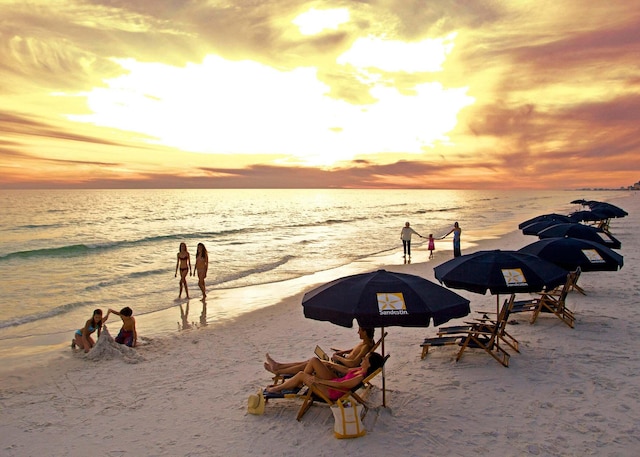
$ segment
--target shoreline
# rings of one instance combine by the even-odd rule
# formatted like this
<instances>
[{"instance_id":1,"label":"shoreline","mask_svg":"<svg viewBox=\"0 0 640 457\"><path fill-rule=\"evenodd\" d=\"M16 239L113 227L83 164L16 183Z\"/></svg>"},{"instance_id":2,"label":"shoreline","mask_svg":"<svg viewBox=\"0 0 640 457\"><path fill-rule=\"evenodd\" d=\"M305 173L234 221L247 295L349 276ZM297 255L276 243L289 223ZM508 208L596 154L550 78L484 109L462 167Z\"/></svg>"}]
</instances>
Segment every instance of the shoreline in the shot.
<instances>
[{"instance_id":1,"label":"shoreline","mask_svg":"<svg viewBox=\"0 0 640 457\"><path fill-rule=\"evenodd\" d=\"M469 350L455 363L455 347L434 348L425 360L420 359L420 341L435 334L435 328L388 327L385 352L391 356L385 368L387 408L381 407L381 379L376 379L368 401L372 404L364 420L366 436L349 441L333 438L334 417L325 405L314 405L299 423L294 419L300 403L295 400L269 401L263 416L247 414L247 397L272 382L262 365L266 351L277 359L290 360L311 356L314 345L350 347L357 338L355 329L303 318L299 294L287 294L286 287L276 287L275 304L208 327L155 338L135 351L140 359L113 358L93 360L61 355L49 365L2 374L0 432L6 457L30 455L81 456L94 449L113 457L152 456L343 455L373 457L399 453L419 457L426 452L448 455L563 456L632 456L637 448L640 431L640 379L634 375L640 365L640 355L632 350L640 330L636 283L640 278L640 236L635 229L640 220L640 204L636 198L620 203L631 215L612 224L612 232L622 241L625 266L618 272L587 272L579 278L588 295L572 292L566 301L578 319L572 330L554 316L542 316L531 326L526 315L516 315L508 330L521 344L520 353L511 353L510 367L504 368L481 350ZM380 258L385 269L417 274L433 281L433 266L451 258L450 239L446 249L437 249L434 261L399 264L400 254ZM536 239L513 231L462 250L518 249ZM495 308L495 297L454 290L471 300L472 311ZM174 327L180 312L174 309L171 318ZM372 264L353 265L362 272ZM320 274L312 280L325 281Z\"/></svg>"},{"instance_id":2,"label":"shoreline","mask_svg":"<svg viewBox=\"0 0 640 457\"><path fill-rule=\"evenodd\" d=\"M198 296L189 300L176 298L172 306L136 317L138 332L143 340L152 341L165 338L172 338L185 333L215 328L243 318L248 314L260 311L295 298L300 302L304 292L315 286L339 277L365 272L380 268L420 275L434 282L438 282L433 275L433 267L447 260L452 256L452 241L451 237L437 241L433 259L428 260L427 239L416 239L412 244L414 256L412 265L402 263L401 246L397 252L386 252L369 256L335 268L319 271L312 274L279 282L229 289L210 289L206 304L206 325L202 325L203 303ZM0 346L0 359L6 363L0 364L0 378L13 372L38 367L43 367L74 357L69 347L71 334L61 337L59 333L23 337L15 340L22 342L32 340L32 344L4 348ZM535 241L535 237L522 235L521 231L512 229L518 223L506 222L481 231L465 230L462 239L462 250L500 249L504 244L514 243L518 248ZM188 323L192 327L185 330L182 314L189 303ZM107 324L113 331L119 329L120 320L113 320ZM428 266L426 273L421 265ZM201 293L196 287L192 292Z\"/></svg>"}]
</instances>

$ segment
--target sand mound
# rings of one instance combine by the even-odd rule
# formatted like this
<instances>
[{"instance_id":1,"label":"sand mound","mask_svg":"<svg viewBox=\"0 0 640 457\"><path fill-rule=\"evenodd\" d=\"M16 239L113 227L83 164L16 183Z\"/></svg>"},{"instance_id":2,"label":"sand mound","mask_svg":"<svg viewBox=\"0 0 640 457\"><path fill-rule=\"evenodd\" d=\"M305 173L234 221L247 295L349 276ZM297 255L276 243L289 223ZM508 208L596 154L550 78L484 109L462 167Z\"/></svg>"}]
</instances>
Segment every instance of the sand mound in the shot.
<instances>
[{"instance_id":1,"label":"sand mound","mask_svg":"<svg viewBox=\"0 0 640 457\"><path fill-rule=\"evenodd\" d=\"M94 347L84 357L93 360L107 360L115 358L119 358L128 363L138 363L145 360L136 350L125 345L116 343L110 334L106 325L104 325L99 338Z\"/></svg>"}]
</instances>

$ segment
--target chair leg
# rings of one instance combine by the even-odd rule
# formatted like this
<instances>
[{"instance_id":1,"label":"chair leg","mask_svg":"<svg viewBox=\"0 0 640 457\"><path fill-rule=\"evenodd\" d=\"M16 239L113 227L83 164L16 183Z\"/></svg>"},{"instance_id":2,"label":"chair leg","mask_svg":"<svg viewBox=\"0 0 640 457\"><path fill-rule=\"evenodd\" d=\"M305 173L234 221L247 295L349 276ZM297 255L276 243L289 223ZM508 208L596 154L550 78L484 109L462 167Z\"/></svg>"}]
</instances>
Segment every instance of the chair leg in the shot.
<instances>
[{"instance_id":1,"label":"chair leg","mask_svg":"<svg viewBox=\"0 0 640 457\"><path fill-rule=\"evenodd\" d=\"M296 419L300 421L304 415L306 413L313 403L314 399L313 398L312 391L310 388L304 398L304 400L298 412Z\"/></svg>"},{"instance_id":2,"label":"chair leg","mask_svg":"<svg viewBox=\"0 0 640 457\"><path fill-rule=\"evenodd\" d=\"M508 367L509 365L510 354L500 347L494 344L493 340L490 341L488 345L482 342L473 336L471 333L465 340L460 350L457 355L456 362L460 360L465 349L470 346L468 345L472 340L476 344L478 348L481 348L490 355L497 361L503 365L503 366Z\"/></svg>"}]
</instances>

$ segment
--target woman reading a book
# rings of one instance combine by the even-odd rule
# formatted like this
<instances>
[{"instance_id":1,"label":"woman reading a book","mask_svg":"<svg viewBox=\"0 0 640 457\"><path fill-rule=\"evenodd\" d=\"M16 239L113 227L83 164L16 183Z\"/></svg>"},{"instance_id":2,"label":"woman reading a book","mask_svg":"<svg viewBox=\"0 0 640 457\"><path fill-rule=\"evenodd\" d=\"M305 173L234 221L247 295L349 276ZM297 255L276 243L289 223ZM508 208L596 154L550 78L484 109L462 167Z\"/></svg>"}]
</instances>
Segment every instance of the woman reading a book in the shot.
<instances>
[{"instance_id":1,"label":"woman reading a book","mask_svg":"<svg viewBox=\"0 0 640 457\"><path fill-rule=\"evenodd\" d=\"M361 340L356 346L351 349L345 350L336 350L330 360L326 360L320 361L325 365L336 373L345 373L348 368L358 367L366 354L369 353L374 346L374 329L366 329L359 326L358 333ZM321 360L315 357L299 362L287 362L283 363L275 361L267 352L264 368L269 371L277 375L288 374L295 374L304 370L308 363L312 360Z\"/></svg>"},{"instance_id":2,"label":"woman reading a book","mask_svg":"<svg viewBox=\"0 0 640 457\"><path fill-rule=\"evenodd\" d=\"M335 401L342 396L345 392L355 388L369 375L382 366L384 360L382 356L374 351L364 356L359 366L354 368L345 368L346 372L337 377L335 373L331 370L318 358L311 358L303 370L298 372L292 377L277 385L267 387L265 392L274 393L289 390L305 385L309 386L313 385L321 391L330 399Z\"/></svg>"}]
</instances>

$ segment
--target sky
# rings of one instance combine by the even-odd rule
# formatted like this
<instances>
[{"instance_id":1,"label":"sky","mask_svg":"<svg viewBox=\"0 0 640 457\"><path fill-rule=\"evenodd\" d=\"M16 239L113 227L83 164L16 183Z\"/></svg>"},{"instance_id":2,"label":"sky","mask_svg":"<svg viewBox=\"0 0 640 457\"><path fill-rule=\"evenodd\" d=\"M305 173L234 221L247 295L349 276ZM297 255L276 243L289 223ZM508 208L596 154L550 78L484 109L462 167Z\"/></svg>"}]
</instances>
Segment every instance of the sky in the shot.
<instances>
[{"instance_id":1,"label":"sky","mask_svg":"<svg viewBox=\"0 0 640 457\"><path fill-rule=\"evenodd\" d=\"M640 181L640 8L637 0L347 0L343 1L247 0L0 0L0 188L367 188L530 189L620 188Z\"/></svg>"}]
</instances>

